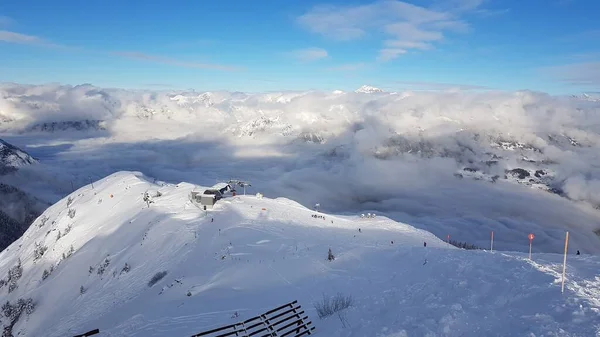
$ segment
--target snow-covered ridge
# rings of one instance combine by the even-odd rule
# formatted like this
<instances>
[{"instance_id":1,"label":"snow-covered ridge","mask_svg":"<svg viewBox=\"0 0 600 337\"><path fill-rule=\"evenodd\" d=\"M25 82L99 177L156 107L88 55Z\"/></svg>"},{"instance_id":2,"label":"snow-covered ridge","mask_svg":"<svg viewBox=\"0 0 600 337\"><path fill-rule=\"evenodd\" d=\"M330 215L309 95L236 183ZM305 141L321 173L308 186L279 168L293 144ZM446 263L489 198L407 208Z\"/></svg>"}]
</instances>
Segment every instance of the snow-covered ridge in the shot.
<instances>
[{"instance_id":1,"label":"snow-covered ridge","mask_svg":"<svg viewBox=\"0 0 600 337\"><path fill-rule=\"evenodd\" d=\"M420 335L446 335L450 332L463 336L477 330L483 335L520 335L523 331L544 336L560 330L571 336L590 336L596 334L600 301L600 283L596 277L600 262L596 257L570 257L565 295L560 293L560 255L535 253L532 263L521 254L456 250L429 233L381 216L366 219L315 212L285 198L272 199L250 196L229 196L217 202L216 208L205 213L189 200L190 191L204 189L191 184L156 184L138 172L118 172L78 190L46 210L22 237L0 254L0 295L18 315L0 315L0 323L5 326L12 324L13 335L49 337L71 335L98 328L103 336L184 336L247 318L294 299L299 300L316 327L319 335L337 337ZM352 296L354 305L343 313L350 327L334 316L319 320L312 305L324 294L331 296L338 292ZM141 196L149 194L151 203L147 204ZM328 249L336 258L327 262ZM544 324L539 324L539 317L544 317Z\"/></svg>"}]
</instances>

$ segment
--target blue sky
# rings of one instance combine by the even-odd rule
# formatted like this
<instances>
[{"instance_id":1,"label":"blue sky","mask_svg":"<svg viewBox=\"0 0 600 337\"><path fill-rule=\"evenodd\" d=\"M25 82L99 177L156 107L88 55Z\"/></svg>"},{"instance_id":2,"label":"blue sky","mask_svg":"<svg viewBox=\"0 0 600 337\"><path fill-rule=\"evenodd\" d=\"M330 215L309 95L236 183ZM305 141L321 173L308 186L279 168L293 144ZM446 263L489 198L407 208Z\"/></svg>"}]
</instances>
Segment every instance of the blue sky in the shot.
<instances>
[{"instance_id":1,"label":"blue sky","mask_svg":"<svg viewBox=\"0 0 600 337\"><path fill-rule=\"evenodd\" d=\"M391 90L460 88L464 89L537 90L555 94L600 91L600 24L597 19L600 8L600 0L511 0L317 1L313 0L293 1L270 0L258 1L117 1L87 2L76 0L40 1L0 1L0 82L37 83L57 82L71 84L89 83L100 86L131 88L172 88L206 90L266 91L271 90L337 89L348 90L367 84Z\"/></svg>"}]
</instances>

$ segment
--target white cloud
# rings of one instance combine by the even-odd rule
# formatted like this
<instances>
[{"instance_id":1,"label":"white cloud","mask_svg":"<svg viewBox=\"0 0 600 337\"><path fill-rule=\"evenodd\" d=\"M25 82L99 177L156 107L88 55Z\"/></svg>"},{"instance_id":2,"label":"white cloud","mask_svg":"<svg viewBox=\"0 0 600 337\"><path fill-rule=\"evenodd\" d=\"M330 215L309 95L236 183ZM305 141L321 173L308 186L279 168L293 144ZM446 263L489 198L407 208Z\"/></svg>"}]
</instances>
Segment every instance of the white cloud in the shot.
<instances>
[{"instance_id":1,"label":"white cloud","mask_svg":"<svg viewBox=\"0 0 600 337\"><path fill-rule=\"evenodd\" d=\"M28 35L4 30L0 30L0 42L3 42L17 44L42 45L48 45L49 43L40 38L36 36Z\"/></svg>"},{"instance_id":2,"label":"white cloud","mask_svg":"<svg viewBox=\"0 0 600 337\"><path fill-rule=\"evenodd\" d=\"M19 33L11 31L4 30L0 30L0 43L8 43L13 44L28 45L47 48L66 50L78 50L78 48L66 46L60 44L54 43L43 38L37 36Z\"/></svg>"},{"instance_id":3,"label":"white cloud","mask_svg":"<svg viewBox=\"0 0 600 337\"><path fill-rule=\"evenodd\" d=\"M542 73L558 81L564 82L572 85L600 87L600 61L598 62L593 62L575 63L571 64L548 67L540 69Z\"/></svg>"},{"instance_id":4,"label":"white cloud","mask_svg":"<svg viewBox=\"0 0 600 337\"><path fill-rule=\"evenodd\" d=\"M479 8L487 0L444 0L440 1L436 7L438 7L443 10L454 12L465 12L472 11Z\"/></svg>"},{"instance_id":5,"label":"white cloud","mask_svg":"<svg viewBox=\"0 0 600 337\"><path fill-rule=\"evenodd\" d=\"M489 90L490 88L485 86L469 84L463 84L449 83L437 82L415 81L396 81L395 83L401 88L407 90L429 90L434 91L457 90L461 91L474 90Z\"/></svg>"},{"instance_id":6,"label":"white cloud","mask_svg":"<svg viewBox=\"0 0 600 337\"><path fill-rule=\"evenodd\" d=\"M459 14L476 9L481 5L482 0L465 0L455 1L452 6L444 6L443 10L437 10L419 6L400 1L384 0L367 5L353 6L318 6L298 18L298 23L313 33L318 33L330 38L341 40L353 40L363 38L370 34L377 38L382 32L392 38L385 41L386 46L380 51L379 60L391 60L411 49L417 49L424 50L433 48L433 43L444 39L444 34L448 32L465 32L468 28L468 24L460 19ZM390 46L390 44L397 44L397 46Z\"/></svg>"},{"instance_id":7,"label":"white cloud","mask_svg":"<svg viewBox=\"0 0 600 337\"><path fill-rule=\"evenodd\" d=\"M394 59L408 52L404 49L396 48L383 48L385 49L381 49L379 55L377 59L380 61L388 61Z\"/></svg>"},{"instance_id":8,"label":"white cloud","mask_svg":"<svg viewBox=\"0 0 600 337\"><path fill-rule=\"evenodd\" d=\"M138 60L153 62L188 68L207 69L230 71L242 70L242 68L232 66L208 63L194 62L183 61L167 57L151 55L139 52L131 51L106 52L104 51L91 51L81 48L56 44L39 37L5 30L0 30L0 43L6 43L28 45L74 51L87 52L112 55Z\"/></svg>"},{"instance_id":9,"label":"white cloud","mask_svg":"<svg viewBox=\"0 0 600 337\"><path fill-rule=\"evenodd\" d=\"M328 57L328 53L325 49L313 47L311 48L300 49L290 52L289 55L303 62L309 62L314 61Z\"/></svg>"},{"instance_id":10,"label":"white cloud","mask_svg":"<svg viewBox=\"0 0 600 337\"><path fill-rule=\"evenodd\" d=\"M166 57L151 55L143 53L137 52L126 51L122 52L111 52L110 54L127 58L137 60L147 61L152 62L166 64L175 66L188 68L207 69L227 71L231 71L242 70L242 69L238 67L222 65L218 64L204 63L183 61Z\"/></svg>"},{"instance_id":11,"label":"white cloud","mask_svg":"<svg viewBox=\"0 0 600 337\"><path fill-rule=\"evenodd\" d=\"M354 71L366 68L368 64L364 63L359 63L354 63L342 64L340 65L327 68L327 70L334 71Z\"/></svg>"}]
</instances>

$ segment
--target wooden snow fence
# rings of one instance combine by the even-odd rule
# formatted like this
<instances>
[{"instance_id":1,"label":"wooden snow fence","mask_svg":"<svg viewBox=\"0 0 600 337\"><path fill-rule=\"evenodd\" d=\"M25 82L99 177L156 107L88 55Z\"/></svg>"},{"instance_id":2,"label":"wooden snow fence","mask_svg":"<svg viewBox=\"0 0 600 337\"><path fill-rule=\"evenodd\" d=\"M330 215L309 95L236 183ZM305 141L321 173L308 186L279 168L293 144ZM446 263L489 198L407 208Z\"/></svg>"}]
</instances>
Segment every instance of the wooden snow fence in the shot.
<instances>
[{"instance_id":1,"label":"wooden snow fence","mask_svg":"<svg viewBox=\"0 0 600 337\"><path fill-rule=\"evenodd\" d=\"M296 300L257 316L238 323L195 334L191 337L290 337L299 337L313 334L315 329L308 317Z\"/></svg>"},{"instance_id":2,"label":"wooden snow fence","mask_svg":"<svg viewBox=\"0 0 600 337\"><path fill-rule=\"evenodd\" d=\"M95 335L100 333L100 331L99 329L96 329L89 331L85 333L74 336L75 337L86 337Z\"/></svg>"}]
</instances>

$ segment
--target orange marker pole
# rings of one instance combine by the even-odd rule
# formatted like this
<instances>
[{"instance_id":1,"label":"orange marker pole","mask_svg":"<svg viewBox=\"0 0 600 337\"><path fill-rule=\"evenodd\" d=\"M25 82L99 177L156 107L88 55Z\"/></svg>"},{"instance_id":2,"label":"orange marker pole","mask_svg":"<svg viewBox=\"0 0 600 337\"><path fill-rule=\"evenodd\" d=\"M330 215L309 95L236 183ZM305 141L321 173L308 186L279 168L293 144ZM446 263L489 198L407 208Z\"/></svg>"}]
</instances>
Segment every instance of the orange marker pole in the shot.
<instances>
[{"instance_id":1,"label":"orange marker pole","mask_svg":"<svg viewBox=\"0 0 600 337\"><path fill-rule=\"evenodd\" d=\"M492 230L491 235L491 252L493 252L493 247L494 237L494 233Z\"/></svg>"},{"instance_id":2,"label":"orange marker pole","mask_svg":"<svg viewBox=\"0 0 600 337\"><path fill-rule=\"evenodd\" d=\"M529 259L531 260L532 244L532 242L534 238L535 237L533 233L530 233L528 236L529 242L530 240L529 253Z\"/></svg>"}]
</instances>

